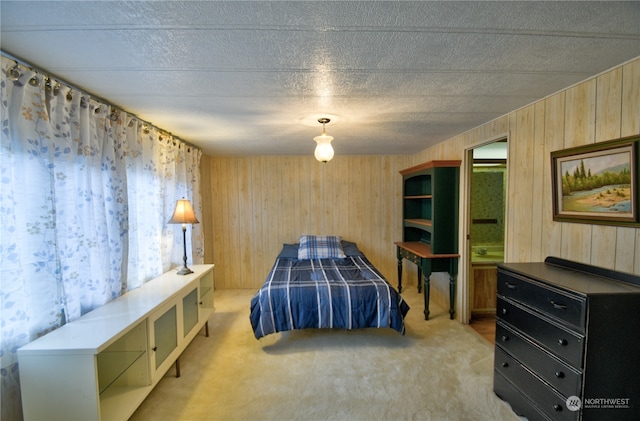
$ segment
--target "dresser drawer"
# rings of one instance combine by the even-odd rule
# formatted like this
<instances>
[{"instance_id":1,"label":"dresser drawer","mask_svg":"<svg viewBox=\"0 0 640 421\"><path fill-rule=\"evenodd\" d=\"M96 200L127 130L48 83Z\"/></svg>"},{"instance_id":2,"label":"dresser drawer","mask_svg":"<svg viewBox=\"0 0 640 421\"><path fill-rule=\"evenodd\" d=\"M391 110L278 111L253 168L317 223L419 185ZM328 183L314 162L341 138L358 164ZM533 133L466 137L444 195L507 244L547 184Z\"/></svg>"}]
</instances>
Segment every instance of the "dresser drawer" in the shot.
<instances>
[{"instance_id":1,"label":"dresser drawer","mask_svg":"<svg viewBox=\"0 0 640 421\"><path fill-rule=\"evenodd\" d=\"M530 399L524 395L503 376L496 370L494 372L493 389L495 394L501 399L508 402L514 412L519 415L526 417L528 421L554 421L540 411Z\"/></svg>"},{"instance_id":2,"label":"dresser drawer","mask_svg":"<svg viewBox=\"0 0 640 421\"><path fill-rule=\"evenodd\" d=\"M514 300L536 309L576 328L582 333L585 333L586 313L586 300L580 297L567 294L562 291L548 287L548 286L523 278L518 275L498 268L498 277L497 290L498 294Z\"/></svg>"},{"instance_id":3,"label":"dresser drawer","mask_svg":"<svg viewBox=\"0 0 640 421\"><path fill-rule=\"evenodd\" d=\"M496 328L496 344L501 347L562 394L565 396L580 395L582 377L582 373L554 357L526 338L510 328L498 322Z\"/></svg>"},{"instance_id":4,"label":"dresser drawer","mask_svg":"<svg viewBox=\"0 0 640 421\"><path fill-rule=\"evenodd\" d=\"M497 305L498 320L503 320L517 329L554 354L565 360L571 365L579 369L582 367L584 344L584 337L562 326L551 321L514 302L509 301L498 296Z\"/></svg>"},{"instance_id":5,"label":"dresser drawer","mask_svg":"<svg viewBox=\"0 0 640 421\"><path fill-rule=\"evenodd\" d=\"M542 412L552 420L563 421L577 420L579 416L579 412L575 412L569 411L566 407L566 398L561 395L543 382L507 353L497 346L495 352L495 371L502 375L507 379L518 389L539 407Z\"/></svg>"}]
</instances>

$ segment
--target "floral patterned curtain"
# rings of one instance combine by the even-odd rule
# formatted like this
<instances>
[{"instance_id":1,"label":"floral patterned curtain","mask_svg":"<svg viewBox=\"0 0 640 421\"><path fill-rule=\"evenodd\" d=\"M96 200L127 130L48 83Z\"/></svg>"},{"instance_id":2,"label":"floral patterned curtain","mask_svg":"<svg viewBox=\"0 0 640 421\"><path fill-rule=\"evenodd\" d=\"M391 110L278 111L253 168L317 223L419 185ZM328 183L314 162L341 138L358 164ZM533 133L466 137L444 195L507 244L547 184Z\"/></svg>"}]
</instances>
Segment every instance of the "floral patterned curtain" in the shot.
<instances>
[{"instance_id":1,"label":"floral patterned curtain","mask_svg":"<svg viewBox=\"0 0 640 421\"><path fill-rule=\"evenodd\" d=\"M25 67L2 56L1 103L2 124L0 158L0 307L1 314L0 369L2 397L2 419L21 419L21 411L17 351L19 347L140 285L175 266L181 266L183 253L181 226L167 224L177 200L185 196L192 201L197 214L201 214L199 178L200 151L173 138L125 113ZM187 255L193 257L193 263L203 263L202 234L196 224L189 232L192 243Z\"/></svg>"}]
</instances>

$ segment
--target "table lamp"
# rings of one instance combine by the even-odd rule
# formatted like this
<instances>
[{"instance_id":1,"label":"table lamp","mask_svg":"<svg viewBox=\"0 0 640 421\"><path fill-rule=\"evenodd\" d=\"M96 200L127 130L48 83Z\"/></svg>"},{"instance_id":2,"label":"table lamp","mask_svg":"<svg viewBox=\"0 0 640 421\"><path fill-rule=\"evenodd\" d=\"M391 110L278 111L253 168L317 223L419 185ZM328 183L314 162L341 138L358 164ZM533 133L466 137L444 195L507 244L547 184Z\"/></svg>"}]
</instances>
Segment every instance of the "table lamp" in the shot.
<instances>
[{"instance_id":1,"label":"table lamp","mask_svg":"<svg viewBox=\"0 0 640 421\"><path fill-rule=\"evenodd\" d=\"M187 267L186 228L186 224L197 224L199 222L195 215L194 211L189 200L183 199L178 200L172 217L168 222L170 224L182 224L184 255L183 257L184 265L176 274L183 275L193 273L193 271Z\"/></svg>"}]
</instances>

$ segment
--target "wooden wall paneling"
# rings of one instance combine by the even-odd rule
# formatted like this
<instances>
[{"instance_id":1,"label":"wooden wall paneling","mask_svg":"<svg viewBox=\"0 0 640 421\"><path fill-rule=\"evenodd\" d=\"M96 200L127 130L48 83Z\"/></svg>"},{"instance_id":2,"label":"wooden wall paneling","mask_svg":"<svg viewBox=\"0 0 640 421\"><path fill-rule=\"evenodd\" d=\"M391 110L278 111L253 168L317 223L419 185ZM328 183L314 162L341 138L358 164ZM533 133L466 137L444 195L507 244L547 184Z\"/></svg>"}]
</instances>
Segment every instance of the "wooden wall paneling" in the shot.
<instances>
[{"instance_id":1,"label":"wooden wall paneling","mask_svg":"<svg viewBox=\"0 0 640 421\"><path fill-rule=\"evenodd\" d=\"M348 179L350 171L348 158L338 159L332 174L333 202L330 210L332 224L331 225L333 232L343 235L348 235L349 231L349 219L348 210L349 202L351 198Z\"/></svg>"},{"instance_id":2,"label":"wooden wall paneling","mask_svg":"<svg viewBox=\"0 0 640 421\"><path fill-rule=\"evenodd\" d=\"M218 160L212 156L209 160L211 184L211 190L207 198L203 199L210 203L212 216L212 238L213 246L209 253L205 251L212 259L211 263L219 263L220 253L219 249L222 249L222 239L220 229L222 214L222 201L218 194L219 190L218 185L221 175ZM219 272L219 268L216 268L216 272Z\"/></svg>"},{"instance_id":3,"label":"wooden wall paneling","mask_svg":"<svg viewBox=\"0 0 640 421\"><path fill-rule=\"evenodd\" d=\"M324 215L321 199L323 181L320 177L319 172L325 164L318 162L312 163L309 161L304 163L303 170L308 175L308 188L305 192L308 196L309 209L310 211L309 225L308 229L314 234L327 234L322 227L322 219Z\"/></svg>"},{"instance_id":4,"label":"wooden wall paneling","mask_svg":"<svg viewBox=\"0 0 640 421\"><path fill-rule=\"evenodd\" d=\"M492 121L488 126L490 130L487 137L484 139L491 139L501 135L508 132L509 128L509 120L508 116L502 116Z\"/></svg>"},{"instance_id":5,"label":"wooden wall paneling","mask_svg":"<svg viewBox=\"0 0 640 421\"><path fill-rule=\"evenodd\" d=\"M277 157L268 156L260 158L260 173L256 175L257 179L256 196L259 197L259 206L256 207L261 214L260 226L256 227L257 234L262 238L261 247L261 254L255 263L257 272L252 284L254 288L258 288L266 277L281 247L279 233L280 229L279 212L279 199L281 188L277 174L276 168L280 162Z\"/></svg>"},{"instance_id":6,"label":"wooden wall paneling","mask_svg":"<svg viewBox=\"0 0 640 421\"><path fill-rule=\"evenodd\" d=\"M533 215L535 211L533 196L533 186L535 182L533 175L535 127L534 106L529 106L516 111L516 127L514 141L517 145L517 153L514 170L516 187L514 193L515 219L513 223L514 227L513 233L519 240L514 250L515 254L513 258L519 261L531 261L531 247L533 224Z\"/></svg>"},{"instance_id":7,"label":"wooden wall paneling","mask_svg":"<svg viewBox=\"0 0 640 421\"><path fill-rule=\"evenodd\" d=\"M633 273L635 269L640 268L635 261L638 257L638 243L636 240L636 235L640 233L640 229L624 227L618 227L616 230L616 242L609 251L608 254L611 255L614 260L613 264L606 267L619 271ZM611 253L611 250L615 250L615 253Z\"/></svg>"},{"instance_id":8,"label":"wooden wall paneling","mask_svg":"<svg viewBox=\"0 0 640 421\"><path fill-rule=\"evenodd\" d=\"M335 173L339 165L323 165L322 168L323 187L322 192L322 199L323 208L322 206L323 228L324 232L336 232L335 229L336 225L333 217L334 209L334 183L336 182ZM331 160L328 164L332 164Z\"/></svg>"},{"instance_id":9,"label":"wooden wall paneling","mask_svg":"<svg viewBox=\"0 0 640 421\"><path fill-rule=\"evenodd\" d=\"M385 207L384 202L388 197L383 196L385 180L384 158L380 156L375 156L371 162L370 173L370 196L372 203L373 211L370 222L371 226L370 230L371 242L373 246L373 255L376 263L380 266L389 257L384 251L384 247L385 221L391 221L385 218Z\"/></svg>"},{"instance_id":10,"label":"wooden wall paneling","mask_svg":"<svg viewBox=\"0 0 640 421\"><path fill-rule=\"evenodd\" d=\"M264 157L257 156L250 158L252 191L251 193L252 207L253 246L252 263L250 270L252 278L251 286L265 278L266 272L270 267L265 269L265 262L268 258L269 252L269 234L265 228L269 226L268 222L267 203L263 185L267 170L268 163Z\"/></svg>"},{"instance_id":11,"label":"wooden wall paneling","mask_svg":"<svg viewBox=\"0 0 640 421\"><path fill-rule=\"evenodd\" d=\"M393 245L395 235L394 232L394 216L395 218L394 209L396 209L396 202L402 200L399 195L396 199L396 194L393 181L395 177L398 159L394 157L380 157L380 164L381 168L380 179L380 193L379 201L381 210L380 221L384 223L379 238L380 245L379 250L382 255L387 256L395 251Z\"/></svg>"},{"instance_id":12,"label":"wooden wall paneling","mask_svg":"<svg viewBox=\"0 0 640 421\"><path fill-rule=\"evenodd\" d=\"M623 74L622 90L621 131L621 136L624 137L640 134L640 58L623 66L622 70Z\"/></svg>"},{"instance_id":13,"label":"wooden wall paneling","mask_svg":"<svg viewBox=\"0 0 640 421\"><path fill-rule=\"evenodd\" d=\"M551 256L561 256L562 232L562 224L553 221L553 188L551 163L550 154L551 152L563 149L564 139L564 131L565 94L562 92L545 99L545 115L544 119L545 125L544 148L543 154L544 156L543 165L544 169L542 181L543 195L541 201L543 205L542 216L543 216L542 229L542 248L541 253L544 257Z\"/></svg>"},{"instance_id":14,"label":"wooden wall paneling","mask_svg":"<svg viewBox=\"0 0 640 421\"><path fill-rule=\"evenodd\" d=\"M248 178L251 188L249 196L249 200L251 205L251 211L248 216L249 220L247 222L251 227L251 237L249 241L250 249L250 263L246 270L250 280L249 285L253 285L253 281L257 278L259 279L265 276L261 272L261 263L264 258L264 250L263 246L264 240L262 203L261 198L261 183L263 170L262 166L263 162L260 157L249 157L247 161L249 170Z\"/></svg>"},{"instance_id":15,"label":"wooden wall paneling","mask_svg":"<svg viewBox=\"0 0 640 421\"><path fill-rule=\"evenodd\" d=\"M263 175L261 184L263 207L266 217L263 217L263 224L260 228L265 231L264 260L262 264L264 272L261 280L255 280L254 287L259 287L264 280L283 243L289 241L281 237L281 226L282 222L281 215L281 196L282 192L280 168L282 164L282 157L264 157Z\"/></svg>"},{"instance_id":16,"label":"wooden wall paneling","mask_svg":"<svg viewBox=\"0 0 640 421\"><path fill-rule=\"evenodd\" d=\"M269 221L263 227L269 234L269 242L267 250L271 252L272 256L269 260L274 261L282 243L290 242L284 235L283 219L284 213L283 208L288 203L284 202L283 196L286 188L283 184L283 169L284 157L276 156L269 159L270 163L263 183L263 187L268 193L270 197L267 202L268 208ZM306 182L303 178L299 180L301 191ZM303 198L300 198L297 206L304 206ZM267 276L266 271L263 278ZM300 173L295 175L300 177Z\"/></svg>"},{"instance_id":17,"label":"wooden wall paneling","mask_svg":"<svg viewBox=\"0 0 640 421\"><path fill-rule=\"evenodd\" d=\"M227 221L229 233L227 240L228 246L225 251L225 259L230 265L226 272L228 275L224 281L227 288L234 282L242 288L244 287L242 274L233 268L241 267L241 255L240 251L241 239L241 234L240 230L241 226L240 215L238 211L240 204L240 197L239 192L240 186L240 182L238 170L238 159L234 158L226 160L229 177L227 181L228 194L226 203L227 207Z\"/></svg>"},{"instance_id":18,"label":"wooden wall paneling","mask_svg":"<svg viewBox=\"0 0 640 421\"><path fill-rule=\"evenodd\" d=\"M565 123L565 139L564 148L594 143L595 130L596 94L596 85L595 78L567 89L566 94ZM591 263L591 236L592 226L587 224L569 223L563 223L562 248L562 257L573 260L587 263Z\"/></svg>"},{"instance_id":19,"label":"wooden wall paneling","mask_svg":"<svg viewBox=\"0 0 640 421\"><path fill-rule=\"evenodd\" d=\"M511 238L516 238L514 228L517 223L518 217L517 210L516 193L518 188L517 169L518 155L520 147L517 140L518 132L517 134L516 113L514 112L509 114L509 124L510 140L508 143L508 149L507 186L507 196L506 200L507 208L505 214L505 236L504 257L506 262L516 262L515 257L517 254L515 248L517 242Z\"/></svg>"},{"instance_id":20,"label":"wooden wall paneling","mask_svg":"<svg viewBox=\"0 0 640 421\"><path fill-rule=\"evenodd\" d=\"M367 254L368 245L366 243L364 236L364 224L361 215L367 207L367 203L364 199L363 193L361 187L362 183L366 176L363 169L362 157L350 157L349 173L348 175L349 199L347 209L347 217L349 221L348 231L347 229L349 239L356 242L365 254Z\"/></svg>"},{"instance_id":21,"label":"wooden wall paneling","mask_svg":"<svg viewBox=\"0 0 640 421\"><path fill-rule=\"evenodd\" d=\"M543 199L545 191L543 183L545 179L545 164L546 159L544 145L545 129L544 131L545 101L535 102L533 115L534 121L534 133L531 139L532 164L531 173L531 178L533 182L532 189L532 196L531 240L529 257L531 261L543 261L545 257L542 244L544 220L544 214L548 209L544 207L545 203Z\"/></svg>"},{"instance_id":22,"label":"wooden wall paneling","mask_svg":"<svg viewBox=\"0 0 640 421\"><path fill-rule=\"evenodd\" d=\"M321 166L327 166L315 160L311 162L312 157L303 164L303 171L306 175L306 188L302 193L308 196L306 201L309 205L309 212L308 225L301 228L308 234L326 235L322 227L322 219L324 214L321 200L322 194L322 180L319 173L322 169Z\"/></svg>"},{"instance_id":23,"label":"wooden wall paneling","mask_svg":"<svg viewBox=\"0 0 640 421\"><path fill-rule=\"evenodd\" d=\"M595 142L596 86L596 79L591 79L568 89L566 93L565 124L565 141L564 148L568 148L576 146L591 144Z\"/></svg>"},{"instance_id":24,"label":"wooden wall paneling","mask_svg":"<svg viewBox=\"0 0 640 421\"><path fill-rule=\"evenodd\" d=\"M322 178L322 171L326 164L319 162L313 157L309 157L287 158L285 159L297 161L295 181L298 189L298 193L294 200L289 205L295 209L298 203L304 203L303 215L299 215L295 229L292 233L294 241L297 241L301 235L311 234L318 235L326 235L323 229L322 222L324 215L321 199L319 196L321 194L324 181Z\"/></svg>"},{"instance_id":25,"label":"wooden wall paneling","mask_svg":"<svg viewBox=\"0 0 640 421\"><path fill-rule=\"evenodd\" d=\"M229 199L227 186L229 175L226 163L226 159L220 158L214 158L212 161L213 166L212 173L213 178L212 183L213 187L214 209L214 262L216 265L216 285L222 289L226 287L229 276L229 263L226 252L229 246L228 240L230 232L228 221L228 207L227 203Z\"/></svg>"},{"instance_id":26,"label":"wooden wall paneling","mask_svg":"<svg viewBox=\"0 0 640 421\"><path fill-rule=\"evenodd\" d=\"M615 268L617 257L616 244L617 246L617 228L615 227L602 225L593 225L590 242L591 246L591 256L590 263L594 265L606 268L613 269Z\"/></svg>"},{"instance_id":27,"label":"wooden wall paneling","mask_svg":"<svg viewBox=\"0 0 640 421\"><path fill-rule=\"evenodd\" d=\"M382 195L388 195L385 201L387 208L387 215L385 216L386 226L385 236L383 240L386 255L395 257L396 249L394 242L401 238L402 195L400 190L401 182L398 183L399 171L404 168L406 161L399 157L389 158L389 167L385 177L385 186L386 190ZM397 268L396 259L394 258L386 261L385 274L393 286L397 281Z\"/></svg>"},{"instance_id":28,"label":"wooden wall paneling","mask_svg":"<svg viewBox=\"0 0 640 421\"><path fill-rule=\"evenodd\" d=\"M588 262L590 263L591 259L591 226L581 224L569 223L563 223L562 225L563 231L560 257L575 261Z\"/></svg>"},{"instance_id":29,"label":"wooden wall paneling","mask_svg":"<svg viewBox=\"0 0 640 421\"><path fill-rule=\"evenodd\" d=\"M380 269L387 279L394 285L394 280L397 276L396 265L394 260L387 257L395 255L395 247L393 244L396 239L401 237L401 231L396 229L400 221L396 221L396 216L401 214L401 207L402 199L397 187L400 183L395 182L401 168L397 165L400 161L397 157L381 157L380 196L378 200L381 211L380 221L382 230L379 239L379 247L378 252L383 258L379 259L380 263Z\"/></svg>"},{"instance_id":30,"label":"wooden wall paneling","mask_svg":"<svg viewBox=\"0 0 640 421\"><path fill-rule=\"evenodd\" d=\"M379 185L374 185L373 172L373 166L377 157L357 157L361 164L362 171L359 191L356 193L360 195L359 205L357 209L358 218L355 223L359 226L359 230L363 243L366 247L367 255L375 255L375 248L373 245L374 238L373 232L378 230L378 227L374 227L373 218L377 216L376 204L373 198L373 193L375 189L379 188Z\"/></svg>"},{"instance_id":31,"label":"wooden wall paneling","mask_svg":"<svg viewBox=\"0 0 640 421\"><path fill-rule=\"evenodd\" d=\"M596 96L596 126L595 141L598 142L620 138L621 122L622 92L622 76L623 72L622 68L618 68L601 75L597 77L596 82L597 89Z\"/></svg>"},{"instance_id":32,"label":"wooden wall paneling","mask_svg":"<svg viewBox=\"0 0 640 421\"><path fill-rule=\"evenodd\" d=\"M310 211L314 208L313 200L315 197L315 191L311 191L311 184L314 177L310 173L309 162L305 162L301 159L297 159L288 157L277 157L276 171L277 177L277 182L280 190L275 194L278 199L278 218L279 230L278 237L282 242L293 243L303 234L308 232L301 232L301 229L314 229L308 226L301 226L302 215L314 216L314 212ZM313 223L316 218L314 217L309 221Z\"/></svg>"},{"instance_id":33,"label":"wooden wall paneling","mask_svg":"<svg viewBox=\"0 0 640 421\"><path fill-rule=\"evenodd\" d=\"M238 191L238 202L236 211L238 228L237 244L236 251L239 266L246 269L236 274L240 277L242 288L248 288L251 284L252 272L251 268L253 259L253 209L251 175L251 159L236 159L237 167Z\"/></svg>"},{"instance_id":34,"label":"wooden wall paneling","mask_svg":"<svg viewBox=\"0 0 640 421\"><path fill-rule=\"evenodd\" d=\"M204 263L209 264L214 263L213 249L214 245L213 214L213 208L212 193L213 189L212 182L212 163L210 157L203 154L201 158L200 167L200 176L201 180L200 184L202 203L202 213L201 218L202 230L204 238Z\"/></svg>"},{"instance_id":35,"label":"wooden wall paneling","mask_svg":"<svg viewBox=\"0 0 640 421\"><path fill-rule=\"evenodd\" d=\"M225 243L227 233L223 231L226 226L224 219L226 215L226 208L225 204L226 198L223 194L223 187L225 183L226 173L223 171L221 159L214 158L211 162L212 166L212 208L214 227L214 264L216 264L216 276L218 280L215 287L222 286L223 273L226 263L223 262Z\"/></svg>"},{"instance_id":36,"label":"wooden wall paneling","mask_svg":"<svg viewBox=\"0 0 640 421\"><path fill-rule=\"evenodd\" d=\"M321 169L322 185L321 195L319 199L322 205L321 211L322 215L322 228L323 232L334 232L334 222L332 216L332 208L333 186L334 180L333 178L334 166L324 164L319 168ZM331 164L331 160L330 162L326 164Z\"/></svg>"},{"instance_id":37,"label":"wooden wall paneling","mask_svg":"<svg viewBox=\"0 0 640 421\"><path fill-rule=\"evenodd\" d=\"M596 126L595 141L599 142L620 138L621 122L622 82L622 68L618 68L596 77ZM612 269L616 266L616 253L611 253L616 247L617 228L612 226L594 225L592 229L591 250L591 264Z\"/></svg>"}]
</instances>

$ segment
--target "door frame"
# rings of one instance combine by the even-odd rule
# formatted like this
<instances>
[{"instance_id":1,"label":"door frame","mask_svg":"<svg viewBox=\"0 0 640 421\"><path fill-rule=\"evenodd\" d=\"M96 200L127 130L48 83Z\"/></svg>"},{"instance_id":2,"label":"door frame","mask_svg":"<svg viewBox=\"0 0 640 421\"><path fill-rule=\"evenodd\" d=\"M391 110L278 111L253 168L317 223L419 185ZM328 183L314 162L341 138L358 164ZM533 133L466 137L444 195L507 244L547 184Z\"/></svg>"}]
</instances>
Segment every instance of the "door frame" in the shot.
<instances>
[{"instance_id":1,"label":"door frame","mask_svg":"<svg viewBox=\"0 0 640 421\"><path fill-rule=\"evenodd\" d=\"M484 140L464 150L463 162L464 176L461 180L463 184L461 189L464 193L462 207L461 217L460 244L464 244L461 255L465 258L461 259L460 273L464 274L465 283L460 290L460 299L458 303L460 310L460 319L463 324L469 324L471 317L471 298L472 268L471 259L472 255L470 235L470 231L472 223L471 218L471 178L473 174L473 150L499 141L506 141L507 145L506 172L506 182L508 185L509 175L510 161L509 157L510 141L509 131ZM507 249L506 245L508 240L507 235L508 231L507 227L509 222L509 198L506 194L505 201L505 262L507 258L506 253ZM505 189L509 190L506 184Z\"/></svg>"}]
</instances>

